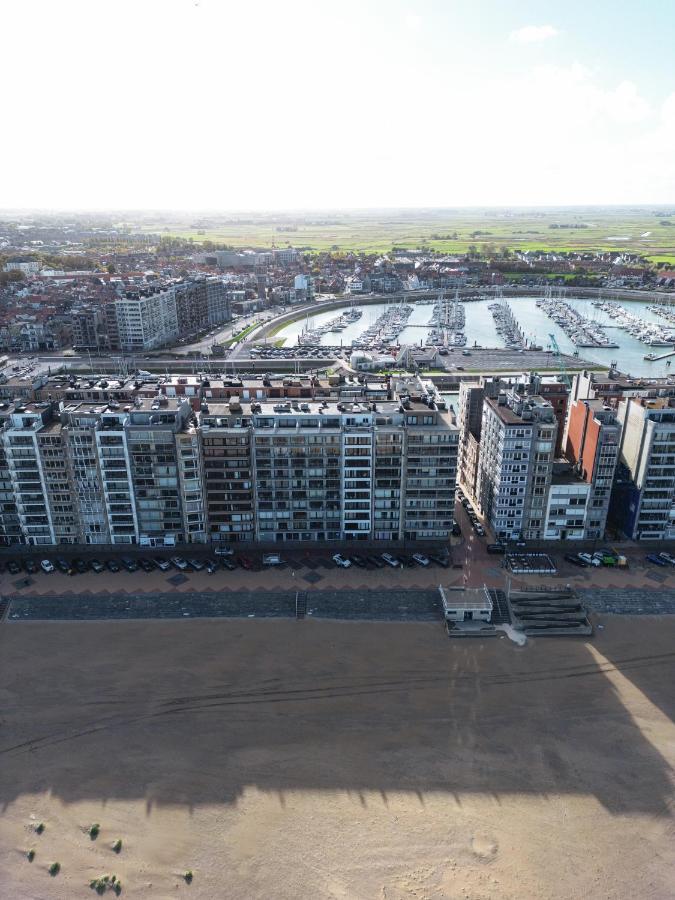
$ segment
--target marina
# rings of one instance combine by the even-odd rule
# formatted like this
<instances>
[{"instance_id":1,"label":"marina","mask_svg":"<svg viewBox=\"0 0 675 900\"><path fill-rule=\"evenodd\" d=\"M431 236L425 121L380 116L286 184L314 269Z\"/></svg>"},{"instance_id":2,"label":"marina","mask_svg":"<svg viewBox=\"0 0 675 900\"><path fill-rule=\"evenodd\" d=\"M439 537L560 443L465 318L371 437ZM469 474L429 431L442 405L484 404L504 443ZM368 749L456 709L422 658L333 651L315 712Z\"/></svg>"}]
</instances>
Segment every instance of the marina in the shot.
<instances>
[{"instance_id":1,"label":"marina","mask_svg":"<svg viewBox=\"0 0 675 900\"><path fill-rule=\"evenodd\" d=\"M488 307L491 312L494 319L497 333L505 343L506 348L518 350L523 349L527 346L527 341L521 328L510 305L506 300L503 299L499 302L490 303ZM541 349L541 346L533 346L532 349Z\"/></svg>"},{"instance_id":2,"label":"marina","mask_svg":"<svg viewBox=\"0 0 675 900\"><path fill-rule=\"evenodd\" d=\"M557 322L548 317L537 301L547 299L543 291L540 297L510 297L508 303L528 346L541 347L543 353L552 348L550 335L554 336L562 352L582 357L608 368L618 364L622 372L634 375L670 376L670 359L662 354L675 344L665 343L661 352L658 346L647 346L655 358L646 358L645 344L630 331L620 327L617 319L604 309L606 303L611 310L619 304L609 299L580 299L566 294L565 303L586 319L596 322L611 339L608 345L579 348ZM506 336L496 331L495 322L490 306L499 300L499 295L493 290L482 300L458 301L465 315L464 333L466 337L465 349L508 347ZM394 345L380 342L380 349L391 352L395 346L426 346L434 325L430 324L438 299L415 300L413 295L403 303L411 309ZM354 297L354 308L362 313L361 317L336 334L325 333L318 337L317 344L351 347L353 341L362 339L385 311L398 309L400 300L359 305L358 299ZM277 335L288 346L298 346L298 334L304 330L318 328L336 317L336 310L321 311L320 306L316 311L288 324ZM654 300L628 300L622 302L627 312L646 326L664 327L664 317L653 310ZM454 301L451 297L448 305L453 306Z\"/></svg>"},{"instance_id":3,"label":"marina","mask_svg":"<svg viewBox=\"0 0 675 900\"><path fill-rule=\"evenodd\" d=\"M593 304L596 308L602 310L615 321L617 327L631 334L640 342L649 346L675 346L675 327L671 328L665 326L658 321L648 321L625 308L621 304L614 302L597 300ZM658 306L656 315L663 315L664 310ZM654 307L649 305L648 310L654 313Z\"/></svg>"},{"instance_id":4,"label":"marina","mask_svg":"<svg viewBox=\"0 0 675 900\"><path fill-rule=\"evenodd\" d=\"M550 295L535 303L544 311L549 318L556 322L576 347L583 348L619 348L618 344L610 340L605 334L602 326L595 319L586 317L563 299L555 299Z\"/></svg>"}]
</instances>

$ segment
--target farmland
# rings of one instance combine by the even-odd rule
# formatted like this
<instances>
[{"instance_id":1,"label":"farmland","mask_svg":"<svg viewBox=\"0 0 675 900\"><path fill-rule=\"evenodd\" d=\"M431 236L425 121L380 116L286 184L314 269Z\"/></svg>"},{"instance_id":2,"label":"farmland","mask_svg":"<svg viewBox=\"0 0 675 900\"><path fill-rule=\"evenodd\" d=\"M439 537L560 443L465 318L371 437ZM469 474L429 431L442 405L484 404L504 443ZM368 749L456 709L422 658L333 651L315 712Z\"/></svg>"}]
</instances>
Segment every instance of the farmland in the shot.
<instances>
[{"instance_id":1,"label":"farmland","mask_svg":"<svg viewBox=\"0 0 675 900\"><path fill-rule=\"evenodd\" d=\"M446 253L466 253L472 246L481 251L496 249L555 251L628 251L644 255L654 262L675 263L675 211L667 208L589 208L512 210L433 210L328 212L300 214L284 213L225 215L166 215L144 220L142 229L169 236L182 237L198 244L207 241L235 247L295 246L312 252L341 251L388 252L395 246L410 248L424 247Z\"/></svg>"}]
</instances>

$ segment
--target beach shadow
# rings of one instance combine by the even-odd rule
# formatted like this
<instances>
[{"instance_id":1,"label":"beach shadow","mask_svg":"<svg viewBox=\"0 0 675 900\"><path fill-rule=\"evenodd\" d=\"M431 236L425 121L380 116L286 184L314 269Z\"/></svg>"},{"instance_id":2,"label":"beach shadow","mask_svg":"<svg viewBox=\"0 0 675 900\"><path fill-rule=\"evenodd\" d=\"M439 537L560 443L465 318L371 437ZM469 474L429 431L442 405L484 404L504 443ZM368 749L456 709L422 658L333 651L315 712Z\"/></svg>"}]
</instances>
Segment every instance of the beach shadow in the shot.
<instances>
[{"instance_id":1,"label":"beach shadow","mask_svg":"<svg viewBox=\"0 0 675 900\"><path fill-rule=\"evenodd\" d=\"M465 794L483 794L498 802L506 795L592 794L609 812L668 816L672 800L671 765L663 745L643 728L641 698L622 690L616 674L635 682L672 720L675 659L644 651L639 669L625 656L625 642L602 637L595 655L592 640L537 640L520 652L504 639L449 641L440 625L205 620L184 622L6 623L0 629L0 672L5 698L0 736L0 802L5 806L21 794L49 792L68 803L80 800L144 800L149 815L157 805L233 803L251 786L281 797L291 791L350 791L366 806L369 791L387 797L397 792L414 793L423 806L429 793L446 794L455 808ZM664 644L675 636L675 623L667 623Z\"/></svg>"}]
</instances>

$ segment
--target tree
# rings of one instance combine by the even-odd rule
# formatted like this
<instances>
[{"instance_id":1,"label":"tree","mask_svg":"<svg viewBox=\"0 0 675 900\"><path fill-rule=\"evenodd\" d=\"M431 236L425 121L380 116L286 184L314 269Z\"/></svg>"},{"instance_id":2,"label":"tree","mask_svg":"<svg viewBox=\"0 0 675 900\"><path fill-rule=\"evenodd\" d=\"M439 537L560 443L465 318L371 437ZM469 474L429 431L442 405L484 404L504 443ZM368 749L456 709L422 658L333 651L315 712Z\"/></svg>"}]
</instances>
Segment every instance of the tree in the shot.
<instances>
[{"instance_id":1,"label":"tree","mask_svg":"<svg viewBox=\"0 0 675 900\"><path fill-rule=\"evenodd\" d=\"M116 268L114 264L113 263L109 263L106 267L106 272L107 270L108 274L112 275L116 273Z\"/></svg>"}]
</instances>

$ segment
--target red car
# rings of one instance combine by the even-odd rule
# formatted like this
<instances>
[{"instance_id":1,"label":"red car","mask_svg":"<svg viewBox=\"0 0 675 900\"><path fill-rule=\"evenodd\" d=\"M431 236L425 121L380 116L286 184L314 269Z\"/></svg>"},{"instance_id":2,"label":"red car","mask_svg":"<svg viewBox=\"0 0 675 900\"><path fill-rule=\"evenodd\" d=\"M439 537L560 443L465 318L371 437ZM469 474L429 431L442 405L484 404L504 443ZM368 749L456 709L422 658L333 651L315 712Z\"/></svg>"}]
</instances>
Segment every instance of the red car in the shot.
<instances>
[{"instance_id":1,"label":"red car","mask_svg":"<svg viewBox=\"0 0 675 900\"><path fill-rule=\"evenodd\" d=\"M237 560L242 569L249 570L253 569L253 561L249 557L243 556L239 556Z\"/></svg>"}]
</instances>

